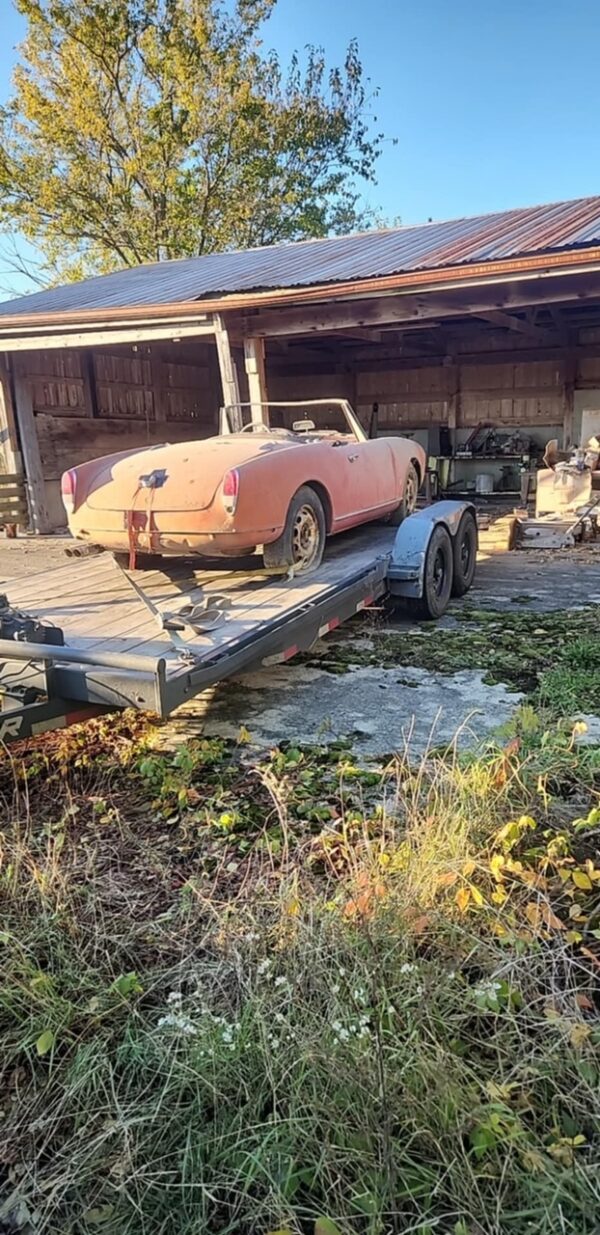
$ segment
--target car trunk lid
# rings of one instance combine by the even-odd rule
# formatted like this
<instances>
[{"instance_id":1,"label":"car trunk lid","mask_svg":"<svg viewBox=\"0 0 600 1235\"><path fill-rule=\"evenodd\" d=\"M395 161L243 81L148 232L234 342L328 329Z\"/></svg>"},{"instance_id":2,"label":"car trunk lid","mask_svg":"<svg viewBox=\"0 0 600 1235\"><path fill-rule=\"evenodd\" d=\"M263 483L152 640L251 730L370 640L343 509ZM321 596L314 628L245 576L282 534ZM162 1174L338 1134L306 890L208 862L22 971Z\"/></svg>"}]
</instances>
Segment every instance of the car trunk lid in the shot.
<instances>
[{"instance_id":1,"label":"car trunk lid","mask_svg":"<svg viewBox=\"0 0 600 1235\"><path fill-rule=\"evenodd\" d=\"M285 444L230 435L204 440L156 447L123 456L109 456L94 477L87 494L87 503L90 509L120 511L150 509L157 511L203 510L211 505L226 473L254 457L266 448L276 448Z\"/></svg>"}]
</instances>

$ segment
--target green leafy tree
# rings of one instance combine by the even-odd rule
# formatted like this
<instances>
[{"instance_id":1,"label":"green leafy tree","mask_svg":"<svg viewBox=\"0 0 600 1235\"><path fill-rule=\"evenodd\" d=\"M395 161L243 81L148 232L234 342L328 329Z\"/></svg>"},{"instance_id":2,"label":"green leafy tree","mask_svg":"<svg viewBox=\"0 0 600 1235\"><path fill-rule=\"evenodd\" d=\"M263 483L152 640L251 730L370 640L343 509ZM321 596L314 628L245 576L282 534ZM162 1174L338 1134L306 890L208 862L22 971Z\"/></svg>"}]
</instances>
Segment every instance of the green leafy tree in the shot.
<instances>
[{"instance_id":1,"label":"green leafy tree","mask_svg":"<svg viewBox=\"0 0 600 1235\"><path fill-rule=\"evenodd\" d=\"M372 181L382 137L372 133L369 98L356 43L349 45L343 68L328 68L321 50L308 46L303 68L295 55L285 73L275 53L264 50L260 33L277 0L105 0L15 0L28 24L15 73L13 95L0 113L0 228L19 231L42 252L55 277L69 278L135 264L343 232L369 223L360 206L360 182Z\"/></svg>"}]
</instances>

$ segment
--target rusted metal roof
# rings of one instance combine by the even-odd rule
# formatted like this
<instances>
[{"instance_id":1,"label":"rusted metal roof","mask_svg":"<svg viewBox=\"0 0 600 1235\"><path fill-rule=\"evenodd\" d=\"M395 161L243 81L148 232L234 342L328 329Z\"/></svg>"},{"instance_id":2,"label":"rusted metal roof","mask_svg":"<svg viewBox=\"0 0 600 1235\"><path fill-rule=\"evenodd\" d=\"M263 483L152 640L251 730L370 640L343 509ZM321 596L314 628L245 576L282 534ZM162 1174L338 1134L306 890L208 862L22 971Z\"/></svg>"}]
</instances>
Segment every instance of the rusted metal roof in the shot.
<instances>
[{"instance_id":1,"label":"rusted metal roof","mask_svg":"<svg viewBox=\"0 0 600 1235\"><path fill-rule=\"evenodd\" d=\"M176 303L236 293L310 287L472 265L600 246L600 196L589 198L448 221L261 248L144 265L42 291L0 304L0 315L46 314Z\"/></svg>"}]
</instances>

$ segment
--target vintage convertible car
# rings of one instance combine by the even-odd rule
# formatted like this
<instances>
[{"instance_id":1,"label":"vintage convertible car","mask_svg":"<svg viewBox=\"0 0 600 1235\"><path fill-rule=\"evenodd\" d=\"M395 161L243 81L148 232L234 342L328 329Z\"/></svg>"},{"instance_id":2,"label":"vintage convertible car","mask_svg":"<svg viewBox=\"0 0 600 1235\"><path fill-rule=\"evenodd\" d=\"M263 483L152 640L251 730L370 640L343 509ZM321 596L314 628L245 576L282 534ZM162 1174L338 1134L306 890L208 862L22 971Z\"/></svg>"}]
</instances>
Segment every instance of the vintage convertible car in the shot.
<instances>
[{"instance_id":1,"label":"vintage convertible car","mask_svg":"<svg viewBox=\"0 0 600 1235\"><path fill-rule=\"evenodd\" d=\"M63 475L61 488L71 534L117 552L136 554L236 557L262 548L266 566L307 570L320 563L327 536L385 516L398 523L414 509L426 466L425 452L417 443L402 437L369 437L346 400L324 400L298 404L269 404L259 409L244 405L220 409L220 435L206 439L113 454L73 468ZM299 409L311 418L292 419Z\"/></svg>"}]
</instances>

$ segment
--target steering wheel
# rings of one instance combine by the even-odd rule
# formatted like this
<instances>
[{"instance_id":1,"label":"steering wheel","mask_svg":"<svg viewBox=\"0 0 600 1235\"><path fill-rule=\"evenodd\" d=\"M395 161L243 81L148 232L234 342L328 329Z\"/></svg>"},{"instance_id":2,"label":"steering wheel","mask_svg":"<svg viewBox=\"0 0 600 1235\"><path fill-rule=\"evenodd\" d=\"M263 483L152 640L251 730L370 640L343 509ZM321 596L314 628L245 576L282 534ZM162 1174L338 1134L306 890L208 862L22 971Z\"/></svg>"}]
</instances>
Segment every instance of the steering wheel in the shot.
<instances>
[{"instance_id":1,"label":"steering wheel","mask_svg":"<svg viewBox=\"0 0 600 1235\"><path fill-rule=\"evenodd\" d=\"M250 421L249 423L243 426L240 432L246 432L250 431L263 432L271 434L277 431L270 426L263 422L258 422Z\"/></svg>"}]
</instances>

